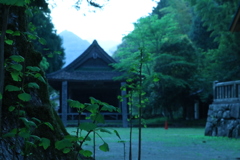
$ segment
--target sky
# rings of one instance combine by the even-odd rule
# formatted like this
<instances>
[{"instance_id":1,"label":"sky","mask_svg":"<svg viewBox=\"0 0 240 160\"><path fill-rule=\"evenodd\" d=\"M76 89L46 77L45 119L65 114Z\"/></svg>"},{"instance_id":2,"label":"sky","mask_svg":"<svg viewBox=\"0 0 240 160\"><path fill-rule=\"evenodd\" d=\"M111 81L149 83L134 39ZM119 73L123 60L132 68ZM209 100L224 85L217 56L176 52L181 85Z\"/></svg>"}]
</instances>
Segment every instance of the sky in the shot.
<instances>
[{"instance_id":1,"label":"sky","mask_svg":"<svg viewBox=\"0 0 240 160\"><path fill-rule=\"evenodd\" d=\"M89 7L85 4L80 5L81 9L78 11L72 6L76 0L53 0L58 5L51 9L52 21L58 33L67 30L72 32L81 38L88 41L91 43L95 38L101 46L101 42L104 49L108 50L115 45L120 44L123 36L131 32L134 28L133 23L137 21L141 17L147 16L151 13L153 8L157 4L152 0L111 0L105 5L103 9L96 9ZM89 11L94 9L95 13ZM110 45L106 45L107 42ZM97 2L102 0L98 0Z\"/></svg>"}]
</instances>

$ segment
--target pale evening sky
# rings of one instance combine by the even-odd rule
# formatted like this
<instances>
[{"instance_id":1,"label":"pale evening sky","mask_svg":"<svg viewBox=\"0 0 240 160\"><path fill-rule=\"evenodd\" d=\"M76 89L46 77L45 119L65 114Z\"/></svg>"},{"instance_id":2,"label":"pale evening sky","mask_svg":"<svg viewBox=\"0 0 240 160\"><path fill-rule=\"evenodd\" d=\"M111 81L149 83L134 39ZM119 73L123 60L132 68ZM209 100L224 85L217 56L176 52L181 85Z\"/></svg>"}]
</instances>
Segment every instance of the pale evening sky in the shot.
<instances>
[{"instance_id":1,"label":"pale evening sky","mask_svg":"<svg viewBox=\"0 0 240 160\"><path fill-rule=\"evenodd\" d=\"M109 46L101 46L105 49L108 50L111 45L120 44L123 36L126 35L134 29L133 24L135 22L141 17L147 16L151 13L153 8L157 4L152 0L111 0L107 3L103 9L95 9L95 13L89 11L89 7L83 4L79 7L83 7L78 11L72 7L72 6L76 0L53 0L57 5L57 7L53 8L51 14L53 23L58 33L67 30L72 32L81 38L90 42L91 43L95 39L100 43L98 44L109 42Z\"/></svg>"}]
</instances>

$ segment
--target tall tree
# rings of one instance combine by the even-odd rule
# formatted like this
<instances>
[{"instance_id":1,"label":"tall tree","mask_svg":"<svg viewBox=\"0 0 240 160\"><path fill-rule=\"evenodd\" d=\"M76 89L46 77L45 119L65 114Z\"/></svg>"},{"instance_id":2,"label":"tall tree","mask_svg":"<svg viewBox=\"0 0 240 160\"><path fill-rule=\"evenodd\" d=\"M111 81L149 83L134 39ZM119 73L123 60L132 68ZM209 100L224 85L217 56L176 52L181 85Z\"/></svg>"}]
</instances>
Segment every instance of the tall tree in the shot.
<instances>
[{"instance_id":1,"label":"tall tree","mask_svg":"<svg viewBox=\"0 0 240 160\"><path fill-rule=\"evenodd\" d=\"M151 113L152 113L162 106L167 107L171 113L169 105L167 106L163 98L159 98L159 96L164 95L170 90L176 93L176 90L188 90L188 93L184 94L184 96L188 96L185 94L190 94L191 89L195 89L190 83L191 79L193 82L193 74L196 69L196 65L194 65L195 60L197 59L194 47L187 37L185 31L180 27L185 20L179 20L180 18L176 16L177 11L169 4L164 8L158 8L161 14L155 15L153 14L145 18L141 18L134 24L135 28L131 33L124 37L122 46L120 46L115 54L116 58L120 59L120 63L116 66L119 68L133 71L134 66L138 66L138 62L135 60L139 52L138 48L144 48L144 56L148 56L148 61L145 61L143 65L143 73L146 79L144 84L147 95L151 102L146 109ZM173 97L181 96L183 92L179 92L176 96L172 95ZM179 8L188 8L184 5L178 8L178 10L182 10ZM172 102L179 103L179 101L170 101ZM184 16L185 11L180 15ZM187 47L179 47L182 45ZM179 89L181 85L182 89ZM159 92L161 89L162 93ZM166 4L162 5L166 6Z\"/></svg>"},{"instance_id":2,"label":"tall tree","mask_svg":"<svg viewBox=\"0 0 240 160\"><path fill-rule=\"evenodd\" d=\"M31 12L30 1L20 0L17 1L13 0L4 1L6 0L0 2L0 26L1 30L0 53L0 124L1 131L0 140L0 159L27 159L27 156L32 156L31 159L72 159L73 152L68 154L64 154L60 151L55 150L54 142L63 138L67 133L60 119L50 104L46 79L43 71L40 66L40 63L42 59L42 54L35 51L30 39L32 32L30 31L28 13ZM47 4L45 0L40 0L35 2L33 7L44 8ZM25 140L31 137L30 140L41 140L44 138L45 142L39 145L44 147L39 147L35 144ZM33 121L45 124L38 126L34 125ZM86 0L92 5L96 6L96 3ZM44 40L38 37L41 42ZM3 133L5 137L2 136Z\"/></svg>"},{"instance_id":3,"label":"tall tree","mask_svg":"<svg viewBox=\"0 0 240 160\"><path fill-rule=\"evenodd\" d=\"M240 78L239 70L239 46L239 42L237 39L239 33L229 33L229 27L232 21L232 18L237 10L239 1L235 0L228 1L220 0L203 0L201 1L190 1L194 10L194 19L192 27L190 34L189 34L203 60L203 65L201 69L200 77L205 78L205 86L209 86L208 88L212 85L212 82L216 80L220 81L235 80ZM206 89L206 94L211 94L212 89Z\"/></svg>"}]
</instances>

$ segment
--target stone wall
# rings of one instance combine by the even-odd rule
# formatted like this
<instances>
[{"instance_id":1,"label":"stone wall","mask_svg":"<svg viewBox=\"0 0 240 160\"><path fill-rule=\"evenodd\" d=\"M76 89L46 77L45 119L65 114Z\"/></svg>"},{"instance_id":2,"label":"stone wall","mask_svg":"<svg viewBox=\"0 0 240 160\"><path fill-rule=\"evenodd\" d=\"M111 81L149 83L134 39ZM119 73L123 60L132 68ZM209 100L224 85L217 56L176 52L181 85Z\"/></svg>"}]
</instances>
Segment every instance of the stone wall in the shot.
<instances>
[{"instance_id":1,"label":"stone wall","mask_svg":"<svg viewBox=\"0 0 240 160\"><path fill-rule=\"evenodd\" d=\"M205 135L210 136L224 136L236 138L240 138L240 102L236 102L238 103L214 103L209 106L208 115L207 121L205 129Z\"/></svg>"}]
</instances>

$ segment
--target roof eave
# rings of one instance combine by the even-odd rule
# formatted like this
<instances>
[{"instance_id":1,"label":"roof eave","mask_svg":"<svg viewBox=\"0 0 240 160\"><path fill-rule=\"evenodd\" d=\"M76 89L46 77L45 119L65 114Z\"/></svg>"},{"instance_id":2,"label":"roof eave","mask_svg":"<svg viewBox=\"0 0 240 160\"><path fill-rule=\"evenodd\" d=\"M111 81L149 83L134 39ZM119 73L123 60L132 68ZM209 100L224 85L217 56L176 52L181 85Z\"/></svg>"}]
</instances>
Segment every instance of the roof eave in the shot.
<instances>
[{"instance_id":1,"label":"roof eave","mask_svg":"<svg viewBox=\"0 0 240 160\"><path fill-rule=\"evenodd\" d=\"M237 11L238 12L236 12L233 20L229 28L230 31L233 32L239 32L240 30L240 4Z\"/></svg>"}]
</instances>

